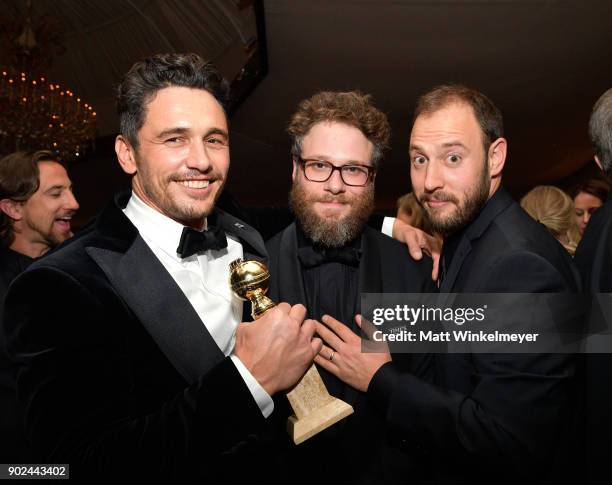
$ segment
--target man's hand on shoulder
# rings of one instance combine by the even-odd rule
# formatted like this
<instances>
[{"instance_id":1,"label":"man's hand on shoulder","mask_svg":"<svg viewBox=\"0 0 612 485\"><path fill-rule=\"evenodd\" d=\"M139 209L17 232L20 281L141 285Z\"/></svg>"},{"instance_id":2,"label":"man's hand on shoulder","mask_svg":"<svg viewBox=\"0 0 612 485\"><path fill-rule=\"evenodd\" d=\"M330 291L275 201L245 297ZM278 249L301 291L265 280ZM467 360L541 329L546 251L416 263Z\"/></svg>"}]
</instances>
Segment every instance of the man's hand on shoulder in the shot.
<instances>
[{"instance_id":1,"label":"man's hand on shoulder","mask_svg":"<svg viewBox=\"0 0 612 485\"><path fill-rule=\"evenodd\" d=\"M422 258L424 252L433 258L432 280L437 280L438 274L439 262L442 246L439 240L423 231L412 226L396 218L393 227L393 238L407 245L410 254L413 259L418 260Z\"/></svg>"},{"instance_id":2,"label":"man's hand on shoulder","mask_svg":"<svg viewBox=\"0 0 612 485\"><path fill-rule=\"evenodd\" d=\"M315 324L313 320L305 320L306 310L304 306L299 304L292 306L286 303L282 303L267 311L260 319L250 323L242 323L237 327L235 354L265 390L270 395L290 388L297 383L312 363L314 358L320 351L322 344L320 338L313 338L315 331Z\"/></svg>"}]
</instances>

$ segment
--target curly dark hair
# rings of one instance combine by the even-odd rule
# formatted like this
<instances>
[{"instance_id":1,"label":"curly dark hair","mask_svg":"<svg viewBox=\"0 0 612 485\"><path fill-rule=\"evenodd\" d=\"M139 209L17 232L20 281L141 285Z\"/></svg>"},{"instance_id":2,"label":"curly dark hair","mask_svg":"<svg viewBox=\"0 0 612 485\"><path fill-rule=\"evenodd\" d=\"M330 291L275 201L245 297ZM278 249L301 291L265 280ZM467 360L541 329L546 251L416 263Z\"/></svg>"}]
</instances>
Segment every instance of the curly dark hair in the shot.
<instances>
[{"instance_id":1,"label":"curly dark hair","mask_svg":"<svg viewBox=\"0 0 612 485\"><path fill-rule=\"evenodd\" d=\"M300 102L297 110L291 118L287 130L292 140L291 154L295 157L301 156L302 144L303 139L314 125L320 122L338 122L352 126L360 130L363 134L374 146L371 163L377 167L385 152L389 147L390 134L391 132L387 116L373 105L371 95L366 95L358 91L340 92L324 91L316 94L311 97Z\"/></svg>"},{"instance_id":2,"label":"curly dark hair","mask_svg":"<svg viewBox=\"0 0 612 485\"><path fill-rule=\"evenodd\" d=\"M120 122L120 132L134 148L138 148L137 134L144 122L146 111L146 106L160 89L173 86L201 89L210 93L221 105L225 110L229 101L229 85L212 63L193 53L184 54L176 53L154 55L135 63L126 74L117 89L117 110Z\"/></svg>"}]
</instances>

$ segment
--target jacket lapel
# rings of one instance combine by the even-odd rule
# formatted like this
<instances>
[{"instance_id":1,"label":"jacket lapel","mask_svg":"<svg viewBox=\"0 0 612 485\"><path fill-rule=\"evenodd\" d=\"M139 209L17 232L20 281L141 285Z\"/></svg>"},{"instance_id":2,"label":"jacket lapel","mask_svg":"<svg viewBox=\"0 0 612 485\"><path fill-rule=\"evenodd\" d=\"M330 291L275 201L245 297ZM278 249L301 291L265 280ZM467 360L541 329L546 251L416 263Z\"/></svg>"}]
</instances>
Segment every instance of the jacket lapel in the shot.
<instances>
[{"instance_id":1,"label":"jacket lapel","mask_svg":"<svg viewBox=\"0 0 612 485\"><path fill-rule=\"evenodd\" d=\"M241 220L220 209L216 208L214 215L216 218L216 223L221 227L229 234L239 239L243 247L243 261L256 260L268 265L268 256L264 241L259 233L253 228ZM252 307L251 302L247 300L243 304L243 321L251 321L252 317L251 313Z\"/></svg>"},{"instance_id":2,"label":"jacket lapel","mask_svg":"<svg viewBox=\"0 0 612 485\"><path fill-rule=\"evenodd\" d=\"M300 303L307 306L308 302L306 296L303 281L303 277L300 263L297 257L297 236L295 223L292 223L282 232L279 247L276 266L273 270L273 277L276 281L275 287L277 294L274 296L281 301L285 301L293 305Z\"/></svg>"},{"instance_id":3,"label":"jacket lapel","mask_svg":"<svg viewBox=\"0 0 612 485\"><path fill-rule=\"evenodd\" d=\"M231 234L239 239L243 247L244 259L255 259L263 262L267 262L267 251L263 240L261 236L256 230L239 219L219 209L215 209L215 213L217 218L217 222L227 233Z\"/></svg>"},{"instance_id":4,"label":"jacket lapel","mask_svg":"<svg viewBox=\"0 0 612 485\"><path fill-rule=\"evenodd\" d=\"M440 293L450 293L454 287L454 285L460 270L466 258L471 253L471 242L465 234L461 240L453 258L450 266L447 271L447 273L442 281L440 288Z\"/></svg>"},{"instance_id":5,"label":"jacket lapel","mask_svg":"<svg viewBox=\"0 0 612 485\"><path fill-rule=\"evenodd\" d=\"M361 238L361 253L362 255L359 268L360 288L361 293L381 293L384 291L382 278L383 268L388 268L383 261L384 256L381 252L372 234L374 230L366 226ZM361 310L361 305L358 306Z\"/></svg>"},{"instance_id":6,"label":"jacket lapel","mask_svg":"<svg viewBox=\"0 0 612 485\"><path fill-rule=\"evenodd\" d=\"M361 313L361 295L364 293L383 293L382 271L383 265L383 255L371 234L373 230L366 226L361 238L361 257L359 267L359 279L360 295L358 295L358 312ZM356 406L357 401L363 398L363 394L348 385L343 385L342 392L340 396L343 400L352 405ZM359 334L359 329L353 320L348 322L344 322L351 330Z\"/></svg>"},{"instance_id":7,"label":"jacket lapel","mask_svg":"<svg viewBox=\"0 0 612 485\"><path fill-rule=\"evenodd\" d=\"M440 293L449 293L453 291L458 275L465 260L472 251L473 242L482 236L498 215L500 213L512 204L513 200L503 187L500 187L487 202L476 218L465 230L446 275L440 286Z\"/></svg>"},{"instance_id":8,"label":"jacket lapel","mask_svg":"<svg viewBox=\"0 0 612 485\"><path fill-rule=\"evenodd\" d=\"M122 240L110 247L87 247L86 251L98 265L129 309L146 329L169 360L188 383L193 383L225 357L188 300L172 278L138 233L136 229L121 211L119 203L106 209L98 222L100 232Z\"/></svg>"}]
</instances>

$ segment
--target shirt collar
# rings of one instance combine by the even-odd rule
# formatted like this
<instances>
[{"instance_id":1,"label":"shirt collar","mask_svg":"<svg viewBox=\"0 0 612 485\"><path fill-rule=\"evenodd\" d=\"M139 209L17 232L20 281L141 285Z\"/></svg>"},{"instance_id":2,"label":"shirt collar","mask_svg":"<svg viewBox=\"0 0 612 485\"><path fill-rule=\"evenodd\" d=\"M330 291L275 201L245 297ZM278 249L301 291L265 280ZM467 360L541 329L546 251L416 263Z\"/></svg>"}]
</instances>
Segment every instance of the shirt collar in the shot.
<instances>
[{"instance_id":1,"label":"shirt collar","mask_svg":"<svg viewBox=\"0 0 612 485\"><path fill-rule=\"evenodd\" d=\"M177 252L178 247L184 226L176 221L164 215L155 209L148 205L133 192L126 206L123 210L125 214L138 230L141 236L146 240L154 244L170 256L180 261L181 259ZM204 221L204 227L206 227L206 218Z\"/></svg>"}]
</instances>

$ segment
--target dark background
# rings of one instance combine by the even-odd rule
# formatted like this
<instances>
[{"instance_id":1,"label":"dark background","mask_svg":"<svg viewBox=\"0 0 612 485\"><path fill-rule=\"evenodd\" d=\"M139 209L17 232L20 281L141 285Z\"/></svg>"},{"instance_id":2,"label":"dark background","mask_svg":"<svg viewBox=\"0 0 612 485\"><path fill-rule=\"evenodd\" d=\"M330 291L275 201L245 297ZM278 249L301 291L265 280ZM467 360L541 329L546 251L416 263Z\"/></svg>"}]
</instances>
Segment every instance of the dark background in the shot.
<instances>
[{"instance_id":1,"label":"dark background","mask_svg":"<svg viewBox=\"0 0 612 485\"><path fill-rule=\"evenodd\" d=\"M344 90L357 89L373 94L376 104L389 115L393 130L392 147L377 178L377 204L380 211L392 211L396 198L410 189L407 146L415 97L439 83L454 81L469 85L486 93L503 111L510 148L504 183L517 196L539 183L555 183L568 188L584 174L594 173L587 124L593 102L612 85L612 1L492 0L266 0L262 2L219 0L94 0L36 0L33 5L35 15L51 14L57 18L64 34L66 53L54 61L52 75L94 105L99 114L97 149L70 169L81 208L77 226L92 216L117 188L130 185L114 159L113 140L117 124L113 111L113 87L132 63L148 54L165 51L194 51L217 61L232 80L240 54L246 52L244 31L225 26L218 36L230 40L230 46L217 42L217 11L229 5L241 9L263 6L265 31L259 28L260 75L269 69L260 83L254 75L252 90L231 116L232 163L228 188L245 206L285 205L291 174L286 122L300 100L322 89ZM4 26L23 15L24 0L0 0Z\"/></svg>"}]
</instances>

